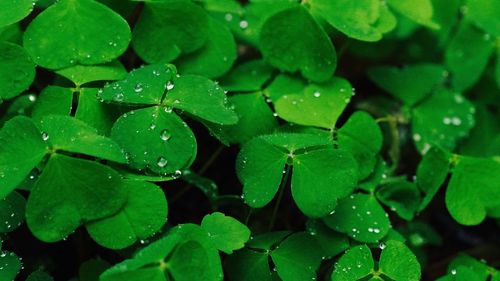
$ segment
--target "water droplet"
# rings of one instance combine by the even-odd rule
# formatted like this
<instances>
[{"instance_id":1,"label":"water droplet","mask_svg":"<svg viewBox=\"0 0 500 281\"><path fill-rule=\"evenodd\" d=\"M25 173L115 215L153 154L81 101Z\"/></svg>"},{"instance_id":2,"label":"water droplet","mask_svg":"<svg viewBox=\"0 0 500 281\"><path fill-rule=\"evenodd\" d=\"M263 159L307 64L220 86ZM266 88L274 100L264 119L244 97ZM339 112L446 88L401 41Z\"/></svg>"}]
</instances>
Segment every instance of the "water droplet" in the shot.
<instances>
[{"instance_id":1,"label":"water droplet","mask_svg":"<svg viewBox=\"0 0 500 281\"><path fill-rule=\"evenodd\" d=\"M379 248L382 250L384 250L386 247L385 243L381 242L379 245Z\"/></svg>"},{"instance_id":2,"label":"water droplet","mask_svg":"<svg viewBox=\"0 0 500 281\"><path fill-rule=\"evenodd\" d=\"M321 95L321 93L319 92L314 92L313 95L315 97L320 97Z\"/></svg>"},{"instance_id":3,"label":"water droplet","mask_svg":"<svg viewBox=\"0 0 500 281\"><path fill-rule=\"evenodd\" d=\"M226 13L224 17L226 21L232 21L233 17L233 15L229 13Z\"/></svg>"},{"instance_id":4,"label":"water droplet","mask_svg":"<svg viewBox=\"0 0 500 281\"><path fill-rule=\"evenodd\" d=\"M248 22L245 20L241 20L243 21L240 21L239 25L241 29L246 29L248 26Z\"/></svg>"},{"instance_id":5,"label":"water droplet","mask_svg":"<svg viewBox=\"0 0 500 281\"><path fill-rule=\"evenodd\" d=\"M174 88L174 84L170 81L168 81L165 87L166 87L167 90L172 90Z\"/></svg>"},{"instance_id":6,"label":"water droplet","mask_svg":"<svg viewBox=\"0 0 500 281\"><path fill-rule=\"evenodd\" d=\"M171 138L171 134L169 130L165 129L163 130L162 130L160 134L160 138L165 141L167 141Z\"/></svg>"},{"instance_id":7,"label":"water droplet","mask_svg":"<svg viewBox=\"0 0 500 281\"><path fill-rule=\"evenodd\" d=\"M49 137L48 133L44 132L42 132L42 139L43 141L47 141L49 138Z\"/></svg>"},{"instance_id":8,"label":"water droplet","mask_svg":"<svg viewBox=\"0 0 500 281\"><path fill-rule=\"evenodd\" d=\"M36 101L36 96L32 94L28 95L28 97L29 101L33 102Z\"/></svg>"},{"instance_id":9,"label":"water droplet","mask_svg":"<svg viewBox=\"0 0 500 281\"><path fill-rule=\"evenodd\" d=\"M452 275L456 275L457 272L456 269L452 269L451 272Z\"/></svg>"},{"instance_id":10,"label":"water droplet","mask_svg":"<svg viewBox=\"0 0 500 281\"><path fill-rule=\"evenodd\" d=\"M460 126L462 123L461 119L457 117L453 117L451 120L451 123L456 126Z\"/></svg>"},{"instance_id":11,"label":"water droplet","mask_svg":"<svg viewBox=\"0 0 500 281\"><path fill-rule=\"evenodd\" d=\"M117 93L113 98L113 100L119 102L123 101L124 97L123 93Z\"/></svg>"},{"instance_id":12,"label":"water droplet","mask_svg":"<svg viewBox=\"0 0 500 281\"><path fill-rule=\"evenodd\" d=\"M413 137L414 141L418 142L421 141L421 135L419 134L414 134Z\"/></svg>"},{"instance_id":13,"label":"water droplet","mask_svg":"<svg viewBox=\"0 0 500 281\"><path fill-rule=\"evenodd\" d=\"M141 83L137 83L134 88L134 92L139 93L143 91L143 85Z\"/></svg>"},{"instance_id":14,"label":"water droplet","mask_svg":"<svg viewBox=\"0 0 500 281\"><path fill-rule=\"evenodd\" d=\"M176 170L174 173L174 178L178 178L182 176L182 171L180 170Z\"/></svg>"},{"instance_id":15,"label":"water droplet","mask_svg":"<svg viewBox=\"0 0 500 281\"><path fill-rule=\"evenodd\" d=\"M165 167L167 165L168 161L167 159L163 157L159 157L157 163L157 165L161 168Z\"/></svg>"}]
</instances>

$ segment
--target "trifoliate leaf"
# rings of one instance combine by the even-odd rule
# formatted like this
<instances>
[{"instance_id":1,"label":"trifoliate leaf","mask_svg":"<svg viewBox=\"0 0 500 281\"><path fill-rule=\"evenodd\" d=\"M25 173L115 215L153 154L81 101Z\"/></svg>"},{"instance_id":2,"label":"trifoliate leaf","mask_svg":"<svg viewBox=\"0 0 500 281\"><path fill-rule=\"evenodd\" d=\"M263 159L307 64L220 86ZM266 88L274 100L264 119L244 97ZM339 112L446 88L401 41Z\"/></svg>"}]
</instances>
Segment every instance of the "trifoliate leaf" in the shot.
<instances>
[{"instance_id":1,"label":"trifoliate leaf","mask_svg":"<svg viewBox=\"0 0 500 281\"><path fill-rule=\"evenodd\" d=\"M250 231L244 224L233 218L218 212L216 212L204 217L201 223L201 227L207 231L211 240L218 249L228 254L232 254L233 250L237 250L243 248L245 243L250 237Z\"/></svg>"}]
</instances>

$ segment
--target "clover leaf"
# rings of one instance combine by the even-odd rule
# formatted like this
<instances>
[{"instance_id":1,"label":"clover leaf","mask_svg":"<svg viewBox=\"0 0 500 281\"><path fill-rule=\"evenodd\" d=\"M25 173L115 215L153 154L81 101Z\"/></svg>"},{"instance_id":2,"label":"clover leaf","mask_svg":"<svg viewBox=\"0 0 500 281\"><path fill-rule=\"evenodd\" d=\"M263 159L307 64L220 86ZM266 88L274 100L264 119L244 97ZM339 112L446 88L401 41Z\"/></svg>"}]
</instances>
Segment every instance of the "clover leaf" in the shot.
<instances>
[{"instance_id":1,"label":"clover leaf","mask_svg":"<svg viewBox=\"0 0 500 281\"><path fill-rule=\"evenodd\" d=\"M43 67L51 69L60 69L79 64L99 64L109 62L122 54L128 46L131 36L131 31L126 21L112 10L100 3L93 0L61 0L52 5L36 17L29 25L24 35L24 46L36 63ZM99 22L94 21L98 18Z\"/></svg>"},{"instance_id":2,"label":"clover leaf","mask_svg":"<svg viewBox=\"0 0 500 281\"><path fill-rule=\"evenodd\" d=\"M18 95L28 88L34 80L35 74L35 65L26 51L18 45L6 42L0 42L0 102L4 99L9 99Z\"/></svg>"},{"instance_id":3,"label":"clover leaf","mask_svg":"<svg viewBox=\"0 0 500 281\"><path fill-rule=\"evenodd\" d=\"M205 216L200 226L207 231L211 239L218 249L228 254L232 254L233 251L244 247L244 243L250 238L250 230L244 225L235 219L218 212Z\"/></svg>"},{"instance_id":4,"label":"clover leaf","mask_svg":"<svg viewBox=\"0 0 500 281\"><path fill-rule=\"evenodd\" d=\"M20 1L12 0L8 0L0 2L0 28L10 25L17 22L21 20L27 16L32 12L34 4L33 0L24 0Z\"/></svg>"}]
</instances>

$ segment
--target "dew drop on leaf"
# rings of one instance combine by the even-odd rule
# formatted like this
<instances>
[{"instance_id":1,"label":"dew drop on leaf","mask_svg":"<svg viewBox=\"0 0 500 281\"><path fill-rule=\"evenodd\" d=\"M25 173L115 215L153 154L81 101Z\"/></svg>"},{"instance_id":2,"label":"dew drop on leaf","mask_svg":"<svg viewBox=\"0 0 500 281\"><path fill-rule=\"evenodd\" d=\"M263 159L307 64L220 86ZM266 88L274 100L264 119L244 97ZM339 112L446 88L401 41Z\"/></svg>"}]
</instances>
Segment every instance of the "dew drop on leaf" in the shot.
<instances>
[{"instance_id":1,"label":"dew drop on leaf","mask_svg":"<svg viewBox=\"0 0 500 281\"><path fill-rule=\"evenodd\" d=\"M168 160L167 159L163 157L159 157L157 161L157 165L161 168L165 167L168 164Z\"/></svg>"},{"instance_id":2,"label":"dew drop on leaf","mask_svg":"<svg viewBox=\"0 0 500 281\"><path fill-rule=\"evenodd\" d=\"M49 137L48 133L44 132L42 132L42 138L45 142L46 141L50 138Z\"/></svg>"},{"instance_id":3,"label":"dew drop on leaf","mask_svg":"<svg viewBox=\"0 0 500 281\"><path fill-rule=\"evenodd\" d=\"M165 141L167 141L171 138L171 134L169 130L165 129L163 130L162 130L160 134L160 138Z\"/></svg>"}]
</instances>

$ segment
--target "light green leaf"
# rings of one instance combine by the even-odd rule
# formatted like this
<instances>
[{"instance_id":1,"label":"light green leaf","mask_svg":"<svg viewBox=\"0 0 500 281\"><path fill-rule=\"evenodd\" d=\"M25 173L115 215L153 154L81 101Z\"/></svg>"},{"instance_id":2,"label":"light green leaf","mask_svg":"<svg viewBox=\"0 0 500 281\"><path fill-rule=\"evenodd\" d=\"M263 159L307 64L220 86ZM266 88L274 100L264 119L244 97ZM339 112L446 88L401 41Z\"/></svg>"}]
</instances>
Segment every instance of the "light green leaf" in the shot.
<instances>
[{"instance_id":1,"label":"light green leaf","mask_svg":"<svg viewBox=\"0 0 500 281\"><path fill-rule=\"evenodd\" d=\"M499 207L500 197L500 163L487 158L459 157L455 166L452 171L452 176L447 189L445 199L446 205L452 217L458 222L465 225L476 225L482 222L485 218L489 211Z\"/></svg>"},{"instance_id":2,"label":"light green leaf","mask_svg":"<svg viewBox=\"0 0 500 281\"><path fill-rule=\"evenodd\" d=\"M230 70L237 56L236 51L236 44L232 34L228 28L224 25L215 20L210 18L208 25L208 36L207 41L203 47L193 53L183 56L175 62L181 73L202 75L209 78L216 78L221 76L225 73Z\"/></svg>"},{"instance_id":3,"label":"light green leaf","mask_svg":"<svg viewBox=\"0 0 500 281\"><path fill-rule=\"evenodd\" d=\"M96 162L68 157L63 155L53 154L32 190L26 208L26 218L28 226L35 237L46 242L54 242L62 239L71 233L84 221L99 219L114 214L122 207L126 199L126 192L120 188L121 184L120 175L110 168Z\"/></svg>"},{"instance_id":4,"label":"light green leaf","mask_svg":"<svg viewBox=\"0 0 500 281\"><path fill-rule=\"evenodd\" d=\"M339 148L349 151L355 158L358 164L359 180L364 179L372 173L375 167L377 160L376 156L382 148L383 140L382 132L376 121L367 113L362 111L358 111L353 113L344 125L337 132L337 140Z\"/></svg>"},{"instance_id":5,"label":"light green leaf","mask_svg":"<svg viewBox=\"0 0 500 281\"><path fill-rule=\"evenodd\" d=\"M416 257L404 243L393 240L385 242L385 247L382 251L379 261L379 271L393 280L404 281L419 281L421 276L421 270L420 265Z\"/></svg>"},{"instance_id":6,"label":"light green leaf","mask_svg":"<svg viewBox=\"0 0 500 281\"><path fill-rule=\"evenodd\" d=\"M318 149L306 153L293 156L293 171L291 187L293 197L299 209L305 214L310 217L322 217L327 215L335 208L337 200L346 196L353 191L357 183L357 165L353 157L345 151L332 149Z\"/></svg>"},{"instance_id":7,"label":"light green leaf","mask_svg":"<svg viewBox=\"0 0 500 281\"><path fill-rule=\"evenodd\" d=\"M179 109L213 123L230 125L236 123L238 119L234 111L227 106L227 99L223 89L214 82L204 77L196 75L184 75L174 79L173 83L173 87L169 90L163 103L168 107Z\"/></svg>"},{"instance_id":8,"label":"light green leaf","mask_svg":"<svg viewBox=\"0 0 500 281\"><path fill-rule=\"evenodd\" d=\"M0 100L13 98L29 88L35 77L35 65L27 52L21 47L15 44L4 42L0 42ZM3 8L0 7L0 22L2 17Z\"/></svg>"},{"instance_id":9,"label":"light green leaf","mask_svg":"<svg viewBox=\"0 0 500 281\"><path fill-rule=\"evenodd\" d=\"M24 179L31 171L42 159L45 155L47 150L46 144L42 138L42 135L39 130L29 118L21 116L17 116L6 122L0 133L0 198L5 198L17 185L21 183Z\"/></svg>"},{"instance_id":10,"label":"light green leaf","mask_svg":"<svg viewBox=\"0 0 500 281\"><path fill-rule=\"evenodd\" d=\"M297 6L279 12L268 18L262 27L260 34L260 48L266 60L273 66L281 70L289 72L295 72L300 71L304 77L314 81L326 81L332 76L337 64L337 60L335 50L331 42L326 33L305 8L301 6Z\"/></svg>"},{"instance_id":11,"label":"light green leaf","mask_svg":"<svg viewBox=\"0 0 500 281\"><path fill-rule=\"evenodd\" d=\"M469 101L459 94L451 92L450 90L441 89L425 100L412 110L412 119L411 123L413 135L413 139L418 150L424 155L430 149L431 145L435 145L450 150L454 149L458 140L466 136L474 125L474 118L475 108ZM435 110L439 108L443 110Z\"/></svg>"},{"instance_id":12,"label":"light green leaf","mask_svg":"<svg viewBox=\"0 0 500 281\"><path fill-rule=\"evenodd\" d=\"M197 5L189 1L176 0L172 1L155 1L146 3L134 30L132 45L137 54L145 61L149 63L162 62L171 62L182 54L192 53L205 45L209 34L209 18L205 11Z\"/></svg>"},{"instance_id":13,"label":"light green leaf","mask_svg":"<svg viewBox=\"0 0 500 281\"><path fill-rule=\"evenodd\" d=\"M57 74L62 76L68 79L78 86L91 82L109 80L119 80L124 79L127 73L126 70L120 61L116 60L109 63L100 65L76 65L56 71Z\"/></svg>"},{"instance_id":14,"label":"light green leaf","mask_svg":"<svg viewBox=\"0 0 500 281\"><path fill-rule=\"evenodd\" d=\"M273 71L273 68L267 64L264 60L258 59L256 60L250 60L236 66L228 73L220 79L220 85L226 90L234 92L250 91L256 91L260 90L264 83L270 79Z\"/></svg>"},{"instance_id":15,"label":"light green leaf","mask_svg":"<svg viewBox=\"0 0 500 281\"><path fill-rule=\"evenodd\" d=\"M104 5L92 0L61 0L52 5L41 13L29 24L24 35L24 46L38 65L51 69L60 69L79 64L87 65L92 64L99 64L109 62L121 55L127 48L132 35L126 20Z\"/></svg>"},{"instance_id":16,"label":"light green leaf","mask_svg":"<svg viewBox=\"0 0 500 281\"><path fill-rule=\"evenodd\" d=\"M166 112L162 107L156 106L131 111L123 115L117 120L112 129L111 136L124 150L128 156L129 165L136 169L148 169L155 173L163 175L174 173L178 170L181 171L190 165L196 156L197 147L196 140L192 132L184 121L174 113L170 111Z\"/></svg>"},{"instance_id":17,"label":"light green leaf","mask_svg":"<svg viewBox=\"0 0 500 281\"><path fill-rule=\"evenodd\" d=\"M409 65L402 68L387 66L380 66L374 67L368 70L368 77L381 88L386 91L394 97L400 100L405 104L412 107L427 96L431 94L433 90L440 86L444 83L446 76L446 72L442 66L428 63L422 63L420 64Z\"/></svg>"},{"instance_id":18,"label":"light green leaf","mask_svg":"<svg viewBox=\"0 0 500 281\"><path fill-rule=\"evenodd\" d=\"M128 200L124 207L117 213L111 216L95 221L90 222L85 225L91 237L99 244L105 247L113 249L122 249L131 245L140 239L145 239L150 237L162 227L166 221L168 210L166 198L162 190L156 185L146 182L127 180L121 186L128 194L127 196Z\"/></svg>"},{"instance_id":19,"label":"light green leaf","mask_svg":"<svg viewBox=\"0 0 500 281\"><path fill-rule=\"evenodd\" d=\"M376 24L380 14L379 12L380 4L378 0L363 0L359 1L341 0L332 1L324 0L315 0L310 2L312 11L317 13L323 17L331 25L349 37L359 40L372 42L373 41L377 41L382 39L382 33L377 29Z\"/></svg>"},{"instance_id":20,"label":"light green leaf","mask_svg":"<svg viewBox=\"0 0 500 281\"><path fill-rule=\"evenodd\" d=\"M319 266L322 260L322 253L321 249L315 240L310 234L302 232L303 233L297 233L290 236L282 242L280 244L278 248L271 252L271 256L276 268L279 277L284 281L295 281L312 280L317 277L316 270ZM304 245L308 245L307 251L304 251Z\"/></svg>"},{"instance_id":21,"label":"light green leaf","mask_svg":"<svg viewBox=\"0 0 500 281\"><path fill-rule=\"evenodd\" d=\"M32 117L35 121L39 122L44 116L51 114L63 115L68 116L71 112L73 104L73 93L72 89L56 86L48 86L42 90L40 94L37 98L36 102L33 107L32 113Z\"/></svg>"},{"instance_id":22,"label":"light green leaf","mask_svg":"<svg viewBox=\"0 0 500 281\"><path fill-rule=\"evenodd\" d=\"M211 240L218 249L228 254L232 254L234 250L242 249L250 237L250 231L247 226L235 219L218 212L216 212L204 217L201 223L201 227L207 231Z\"/></svg>"},{"instance_id":23,"label":"light green leaf","mask_svg":"<svg viewBox=\"0 0 500 281\"><path fill-rule=\"evenodd\" d=\"M174 66L169 64L155 64L136 69L130 72L125 79L105 86L99 93L99 97L104 101L129 104L150 105L156 105L160 104L165 92L171 89L173 85L171 81L176 76L176 70Z\"/></svg>"},{"instance_id":24,"label":"light green leaf","mask_svg":"<svg viewBox=\"0 0 500 281\"><path fill-rule=\"evenodd\" d=\"M433 6L431 0L422 0L418 1L408 0L388 0L387 2L391 8L395 10L404 16L417 23L423 25L432 29L440 29L440 25L433 21Z\"/></svg>"},{"instance_id":25,"label":"light green leaf","mask_svg":"<svg viewBox=\"0 0 500 281\"><path fill-rule=\"evenodd\" d=\"M14 191L9 194L6 198L0 199L0 233L4 233L13 231L17 228L23 223L25 216L25 211L26 201L24 197L20 194Z\"/></svg>"},{"instance_id":26,"label":"light green leaf","mask_svg":"<svg viewBox=\"0 0 500 281\"><path fill-rule=\"evenodd\" d=\"M487 36L467 21L463 20L455 34L448 45L444 55L444 60L445 64L449 69L452 75L451 80L452 85L455 90L462 91L470 88L479 80L487 65L490 57L493 53L495 40L491 36Z\"/></svg>"},{"instance_id":27,"label":"light green leaf","mask_svg":"<svg viewBox=\"0 0 500 281\"><path fill-rule=\"evenodd\" d=\"M335 230L346 234L355 240L362 242L376 242L383 238L388 232L391 227L388 216L378 201L375 196L366 194L356 193L340 201L332 214L324 219L326 225Z\"/></svg>"},{"instance_id":28,"label":"light green leaf","mask_svg":"<svg viewBox=\"0 0 500 281\"><path fill-rule=\"evenodd\" d=\"M334 127L339 117L342 113L353 95L352 88L348 81L341 78L332 78L327 82L320 84L311 84L304 89L301 94L290 94L284 95L275 102L275 109L279 116L285 120L302 125L322 127L329 129Z\"/></svg>"},{"instance_id":29,"label":"light green leaf","mask_svg":"<svg viewBox=\"0 0 500 281\"><path fill-rule=\"evenodd\" d=\"M127 160L120 146L112 140L106 137L99 135L96 130L83 122L73 117L58 115L46 115L40 122L40 128L48 145L53 151L61 150L69 152L84 154L113 161L126 164Z\"/></svg>"},{"instance_id":30,"label":"light green leaf","mask_svg":"<svg viewBox=\"0 0 500 281\"><path fill-rule=\"evenodd\" d=\"M31 13L34 7L34 0L2 0L0 3L0 28L6 26L10 25L17 22L21 20L27 16Z\"/></svg>"},{"instance_id":31,"label":"light green leaf","mask_svg":"<svg viewBox=\"0 0 500 281\"><path fill-rule=\"evenodd\" d=\"M374 267L374 262L372 254L369 247L365 245L362 245L351 248L345 252L335 265L335 268L331 278L332 281L349 281L358 280L370 275Z\"/></svg>"}]
</instances>

